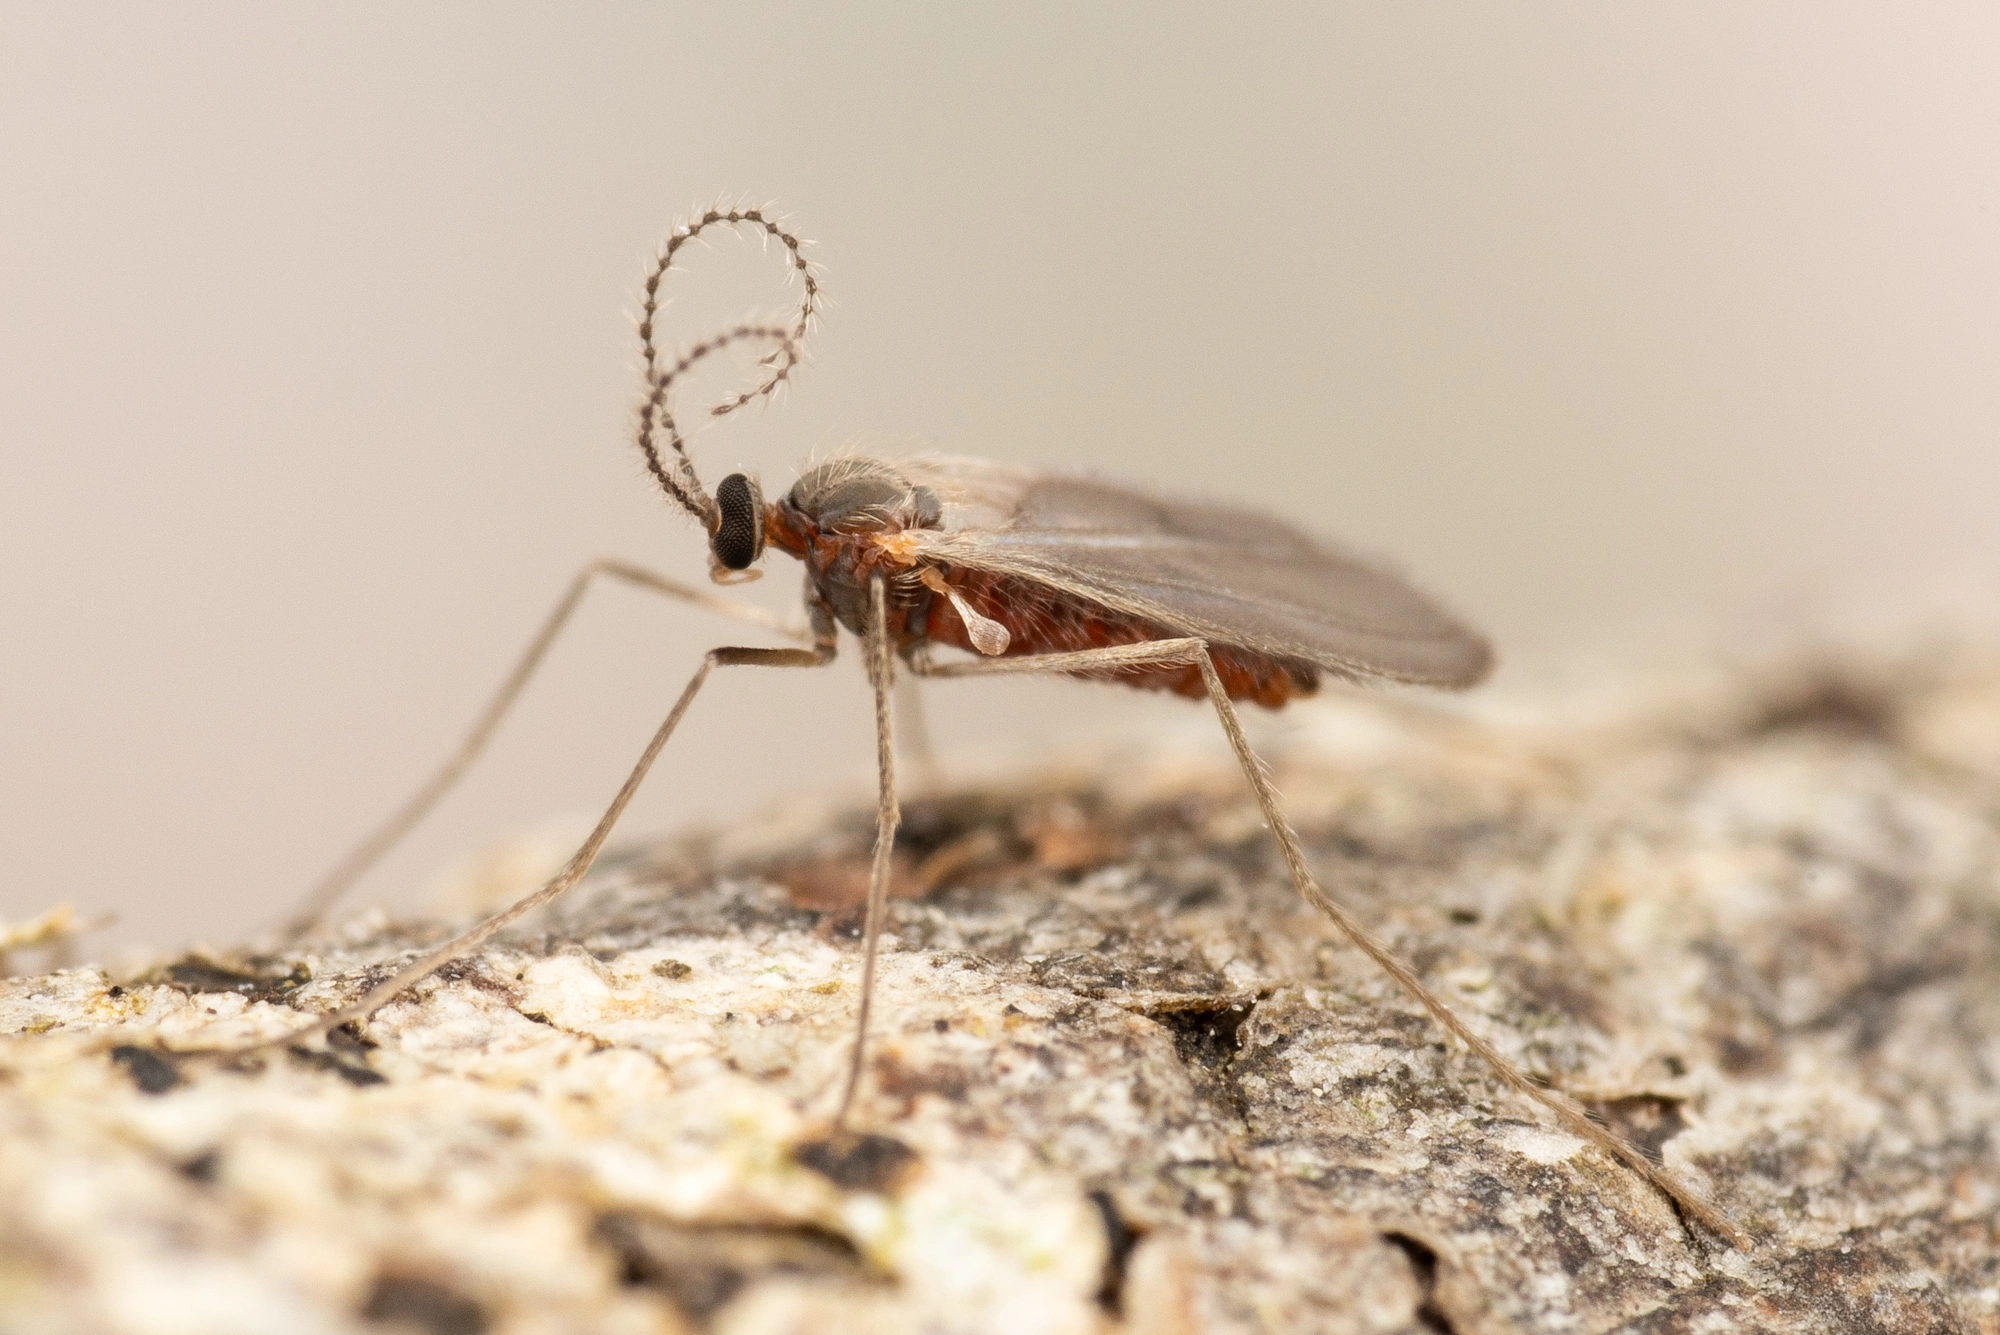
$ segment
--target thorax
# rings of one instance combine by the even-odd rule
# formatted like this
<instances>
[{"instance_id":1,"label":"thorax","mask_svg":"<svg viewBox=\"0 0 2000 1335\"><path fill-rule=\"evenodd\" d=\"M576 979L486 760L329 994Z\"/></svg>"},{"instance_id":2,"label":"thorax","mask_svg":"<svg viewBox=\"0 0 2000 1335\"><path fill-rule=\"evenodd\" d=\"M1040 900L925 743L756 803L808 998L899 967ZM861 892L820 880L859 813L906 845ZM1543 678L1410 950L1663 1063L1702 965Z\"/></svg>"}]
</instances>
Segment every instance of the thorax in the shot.
<instances>
[{"instance_id":1,"label":"thorax","mask_svg":"<svg viewBox=\"0 0 2000 1335\"><path fill-rule=\"evenodd\" d=\"M809 487L810 475L787 497L766 507L765 528L767 543L798 558L805 564L812 594L829 607L840 624L858 636L866 635L870 580L879 575L884 581L889 636L897 651L906 651L927 637L924 629L933 595L916 577L916 559L903 535L914 525L909 521L925 517L911 504L840 508L827 502L826 489ZM823 502L817 511L799 502Z\"/></svg>"}]
</instances>

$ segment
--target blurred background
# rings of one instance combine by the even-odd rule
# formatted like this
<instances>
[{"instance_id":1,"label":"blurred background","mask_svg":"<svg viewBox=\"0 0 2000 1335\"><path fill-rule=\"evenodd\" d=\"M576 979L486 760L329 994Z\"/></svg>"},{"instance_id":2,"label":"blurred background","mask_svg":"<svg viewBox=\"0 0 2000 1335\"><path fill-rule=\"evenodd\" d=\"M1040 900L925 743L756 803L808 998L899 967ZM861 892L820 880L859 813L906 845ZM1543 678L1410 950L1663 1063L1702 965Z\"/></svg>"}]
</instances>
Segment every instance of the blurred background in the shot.
<instances>
[{"instance_id":1,"label":"blurred background","mask_svg":"<svg viewBox=\"0 0 2000 1335\"><path fill-rule=\"evenodd\" d=\"M630 446L636 284L668 226L716 198L777 201L816 244L832 303L794 394L698 438L706 478L746 468L781 490L810 451L935 449L1089 470L1252 503L1400 563L1497 639L1503 693L1549 662L1611 642L1715 643L1810 622L1813 607L1862 592L1886 604L2000 568L1999 12L1987 5L1374 6L523 5L6 5L0 24L0 920L67 901L120 919L88 948L234 939L265 925L448 750L578 565L602 553L701 578L704 542L651 488ZM505 835L596 812L708 645L742 638L734 625L622 589L595 594L486 764L361 897L411 904L442 863ZM721 820L796 794L867 788L871 754L864 684L852 651L828 673L724 673L701 700L629 819L627 836ZM1188 715L1189 705L1104 687L1009 681L933 688L931 722L948 759L1066 753ZM746 242L695 254L664 327L671 342L792 299L777 262ZM798 570L780 556L747 597L795 608Z\"/></svg>"}]
</instances>

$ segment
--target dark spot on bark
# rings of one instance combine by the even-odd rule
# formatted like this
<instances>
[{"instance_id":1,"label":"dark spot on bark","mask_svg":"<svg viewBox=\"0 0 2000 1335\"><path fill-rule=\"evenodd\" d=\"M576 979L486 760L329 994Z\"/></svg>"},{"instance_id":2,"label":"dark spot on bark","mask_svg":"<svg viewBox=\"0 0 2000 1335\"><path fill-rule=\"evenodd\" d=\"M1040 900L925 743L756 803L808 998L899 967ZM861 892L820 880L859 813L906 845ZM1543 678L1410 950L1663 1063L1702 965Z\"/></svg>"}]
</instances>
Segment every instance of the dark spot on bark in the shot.
<instances>
[{"instance_id":1,"label":"dark spot on bark","mask_svg":"<svg viewBox=\"0 0 2000 1335\"><path fill-rule=\"evenodd\" d=\"M107 989L107 997L114 999L122 998L126 993L126 989L121 985L114 984Z\"/></svg>"},{"instance_id":2,"label":"dark spot on bark","mask_svg":"<svg viewBox=\"0 0 2000 1335\"><path fill-rule=\"evenodd\" d=\"M415 1327L429 1335L483 1335L489 1324L484 1310L470 1298L435 1280L404 1275L386 1275L379 1277L359 1314L363 1320L377 1324L397 1323Z\"/></svg>"},{"instance_id":3,"label":"dark spot on bark","mask_svg":"<svg viewBox=\"0 0 2000 1335\"><path fill-rule=\"evenodd\" d=\"M1195 998L1212 996L1229 990L1225 978L1187 950L1184 942L1176 938L1149 936L1141 940L1136 934L1122 930L1106 933L1088 949L1054 953L1030 966L1030 976L1037 985L1070 991L1085 997L1118 1001L1121 994L1136 990L1173 993Z\"/></svg>"},{"instance_id":4,"label":"dark spot on bark","mask_svg":"<svg viewBox=\"0 0 2000 1335\"><path fill-rule=\"evenodd\" d=\"M1233 996L1192 997L1145 1012L1146 1016L1166 1029L1173 1041L1176 1054L1186 1070L1196 1093L1220 1112L1239 1119L1248 1115L1248 1104L1238 1084L1233 1066L1242 1048L1241 1030L1261 998L1241 994Z\"/></svg>"},{"instance_id":5,"label":"dark spot on bark","mask_svg":"<svg viewBox=\"0 0 2000 1335\"><path fill-rule=\"evenodd\" d=\"M1474 925L1480 921L1481 915L1477 910L1462 907L1449 910L1447 916L1452 923L1459 925Z\"/></svg>"},{"instance_id":6,"label":"dark spot on bark","mask_svg":"<svg viewBox=\"0 0 2000 1335\"><path fill-rule=\"evenodd\" d=\"M1434 1249L1416 1238L1399 1232L1385 1232L1382 1238L1403 1253L1410 1265L1419 1294L1419 1302L1413 1314L1417 1327L1439 1335L1455 1335L1455 1326L1436 1300L1438 1260Z\"/></svg>"},{"instance_id":7,"label":"dark spot on bark","mask_svg":"<svg viewBox=\"0 0 2000 1335\"><path fill-rule=\"evenodd\" d=\"M1579 1278L1588 1270L1602 1263L1602 1258L1592 1240L1571 1224L1566 1213L1557 1211L1544 1235L1545 1242L1563 1271L1573 1278ZM1568 1180L1560 1173L1547 1169L1530 1174L1531 1190L1544 1199L1561 1199ZM1680 1217L1679 1206L1674 1204L1675 1214ZM1683 1216L1682 1228L1689 1226Z\"/></svg>"},{"instance_id":8,"label":"dark spot on bark","mask_svg":"<svg viewBox=\"0 0 2000 1335\"><path fill-rule=\"evenodd\" d=\"M1497 1214L1503 1207L1509 1194L1507 1185L1491 1174L1475 1170L1467 1175L1465 1187L1465 1193L1488 1213Z\"/></svg>"},{"instance_id":9,"label":"dark spot on bark","mask_svg":"<svg viewBox=\"0 0 2000 1335\"><path fill-rule=\"evenodd\" d=\"M1680 1110L1682 1100L1652 1095L1638 1095L1623 1098L1592 1102L1588 1105L1607 1125L1624 1139L1642 1150L1649 1159L1659 1163L1664 1145L1687 1127Z\"/></svg>"},{"instance_id":10,"label":"dark spot on bark","mask_svg":"<svg viewBox=\"0 0 2000 1335\"><path fill-rule=\"evenodd\" d=\"M1166 1028L1173 1037L1176 1053L1184 1063L1215 1069L1226 1066L1242 1048L1241 1029L1254 1010L1258 999L1252 996L1194 998L1189 1005L1158 1009L1147 1012L1149 1017Z\"/></svg>"},{"instance_id":11,"label":"dark spot on bark","mask_svg":"<svg viewBox=\"0 0 2000 1335\"><path fill-rule=\"evenodd\" d=\"M1096 1296L1101 1309L1115 1317L1123 1315L1123 1291L1127 1277L1129 1258L1142 1234L1124 1220L1108 1192L1100 1189L1089 1193L1089 1199L1098 1211L1107 1237L1107 1250L1102 1279Z\"/></svg>"},{"instance_id":12,"label":"dark spot on bark","mask_svg":"<svg viewBox=\"0 0 2000 1335\"><path fill-rule=\"evenodd\" d=\"M933 1029L935 1033L943 1034L949 1031L950 1027L949 1021L944 1019L938 1019L933 1021Z\"/></svg>"},{"instance_id":13,"label":"dark spot on bark","mask_svg":"<svg viewBox=\"0 0 2000 1335\"><path fill-rule=\"evenodd\" d=\"M1220 884L1215 879L1207 879L1180 891L1170 903L1174 912L1184 912L1221 902L1224 893Z\"/></svg>"},{"instance_id":14,"label":"dark spot on bark","mask_svg":"<svg viewBox=\"0 0 2000 1335\"><path fill-rule=\"evenodd\" d=\"M1744 1075L1760 1073L1769 1069L1775 1064L1774 1054L1768 1045L1743 1041L1731 1035L1724 1035L1717 1039L1717 1055L1719 1063L1726 1072L1733 1075Z\"/></svg>"},{"instance_id":15,"label":"dark spot on bark","mask_svg":"<svg viewBox=\"0 0 2000 1335\"><path fill-rule=\"evenodd\" d=\"M811 1228L706 1227L681 1224L634 1212L615 1212L598 1219L596 1237L616 1254L622 1284L661 1292L688 1317L699 1322L722 1308L749 1284L767 1276L816 1279L853 1284L871 1279L853 1245L839 1235Z\"/></svg>"},{"instance_id":16,"label":"dark spot on bark","mask_svg":"<svg viewBox=\"0 0 2000 1335\"><path fill-rule=\"evenodd\" d=\"M1770 1183L1787 1184L1797 1181L1807 1151L1804 1145L1781 1146L1767 1142L1760 1144L1754 1143L1742 1145L1731 1152L1728 1159L1729 1170L1733 1175L1743 1178L1759 1178Z\"/></svg>"},{"instance_id":17,"label":"dark spot on bark","mask_svg":"<svg viewBox=\"0 0 2000 1335\"><path fill-rule=\"evenodd\" d=\"M876 1058L873 1064L877 1087L882 1094L911 1103L923 1094L934 1094L953 1102L963 1102L970 1087L971 1077L963 1068L948 1062L919 1067L906 1064L892 1054L886 1053Z\"/></svg>"},{"instance_id":18,"label":"dark spot on bark","mask_svg":"<svg viewBox=\"0 0 2000 1335\"><path fill-rule=\"evenodd\" d=\"M327 1032L326 1043L330 1050L352 1057L365 1058L367 1053L379 1047L378 1043L365 1035L357 1022L350 1021Z\"/></svg>"},{"instance_id":19,"label":"dark spot on bark","mask_svg":"<svg viewBox=\"0 0 2000 1335\"><path fill-rule=\"evenodd\" d=\"M434 975L440 985L463 984L501 999L512 1005L519 997L519 990L514 987L511 979L496 978L487 968L480 957L468 957L450 961L438 969Z\"/></svg>"},{"instance_id":20,"label":"dark spot on bark","mask_svg":"<svg viewBox=\"0 0 2000 1335\"><path fill-rule=\"evenodd\" d=\"M718 917L739 933L753 933L767 928L778 931L812 929L825 916L819 911L735 895L721 904L715 912Z\"/></svg>"},{"instance_id":21,"label":"dark spot on bark","mask_svg":"<svg viewBox=\"0 0 2000 1335\"><path fill-rule=\"evenodd\" d=\"M921 1165L918 1154L893 1137L871 1133L857 1134L843 1133L822 1140L806 1141L792 1149L793 1160L845 1189L888 1194L904 1183Z\"/></svg>"},{"instance_id":22,"label":"dark spot on bark","mask_svg":"<svg viewBox=\"0 0 2000 1335\"><path fill-rule=\"evenodd\" d=\"M1816 732L1853 739L1882 740L1894 737L1899 719L1892 697L1879 689L1848 677L1824 674L1774 696L1744 727L1743 736L1753 738L1794 731Z\"/></svg>"},{"instance_id":23,"label":"dark spot on bark","mask_svg":"<svg viewBox=\"0 0 2000 1335\"><path fill-rule=\"evenodd\" d=\"M343 1060L339 1054L331 1051L315 1051L294 1045L287 1050L296 1062L307 1067L336 1075L354 1087L364 1087L388 1083L385 1077L361 1064Z\"/></svg>"},{"instance_id":24,"label":"dark spot on bark","mask_svg":"<svg viewBox=\"0 0 2000 1335\"><path fill-rule=\"evenodd\" d=\"M896 841L899 848L906 848L920 858L943 848L983 829L997 827L1005 829L1011 826L1011 803L998 801L991 794L953 794L948 796L917 798L904 804ZM853 834L857 845L872 843L874 822L857 820L853 824Z\"/></svg>"},{"instance_id":25,"label":"dark spot on bark","mask_svg":"<svg viewBox=\"0 0 2000 1335\"><path fill-rule=\"evenodd\" d=\"M221 1156L219 1150L209 1149L177 1165L177 1171L190 1180L199 1183L207 1184L214 1181L218 1173Z\"/></svg>"},{"instance_id":26,"label":"dark spot on bark","mask_svg":"<svg viewBox=\"0 0 2000 1335\"><path fill-rule=\"evenodd\" d=\"M690 977L693 972L692 967L682 961L674 959L662 959L652 966L651 971L654 975L671 980L681 980Z\"/></svg>"},{"instance_id":27,"label":"dark spot on bark","mask_svg":"<svg viewBox=\"0 0 2000 1335\"><path fill-rule=\"evenodd\" d=\"M311 972L302 964L296 964L284 973L252 972L232 967L204 957L192 955L149 971L140 981L168 985L189 995L234 993L253 1001L265 1001L283 998L311 980Z\"/></svg>"},{"instance_id":28,"label":"dark spot on bark","mask_svg":"<svg viewBox=\"0 0 2000 1335\"><path fill-rule=\"evenodd\" d=\"M171 986L190 994L233 992L246 995L258 988L263 981L255 975L232 969L214 962L196 957L190 957L164 966L165 979Z\"/></svg>"},{"instance_id":29,"label":"dark spot on bark","mask_svg":"<svg viewBox=\"0 0 2000 1335\"><path fill-rule=\"evenodd\" d=\"M1523 998L1542 1011L1599 1028L1608 1028L1612 1022L1597 991L1563 970L1544 967L1524 959L1513 959L1504 963L1500 969ZM1427 967L1422 960L1423 951L1417 951L1419 971ZM1450 953L1440 949L1440 959Z\"/></svg>"},{"instance_id":30,"label":"dark spot on bark","mask_svg":"<svg viewBox=\"0 0 2000 1335\"><path fill-rule=\"evenodd\" d=\"M152 1095L162 1094L182 1083L177 1065L170 1057L156 1050L132 1045L121 1044L111 1048L110 1057L114 1063L125 1068L133 1081L142 1092Z\"/></svg>"}]
</instances>

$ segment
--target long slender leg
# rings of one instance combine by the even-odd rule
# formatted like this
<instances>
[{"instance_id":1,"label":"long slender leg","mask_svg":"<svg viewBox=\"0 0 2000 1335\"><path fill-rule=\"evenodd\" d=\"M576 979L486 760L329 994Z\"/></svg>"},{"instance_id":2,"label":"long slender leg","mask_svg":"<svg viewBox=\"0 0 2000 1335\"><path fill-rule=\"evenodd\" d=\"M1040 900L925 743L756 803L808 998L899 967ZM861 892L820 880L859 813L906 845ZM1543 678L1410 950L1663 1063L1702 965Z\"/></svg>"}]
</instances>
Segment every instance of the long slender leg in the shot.
<instances>
[{"instance_id":1,"label":"long slender leg","mask_svg":"<svg viewBox=\"0 0 2000 1335\"><path fill-rule=\"evenodd\" d=\"M871 577L868 631L866 638L867 667L874 699L878 757L878 807L877 828L864 929L863 959L855 1037L845 1087L833 1123L834 1134L841 1134L862 1078L880 935L885 917L891 853L900 816L896 792L890 692L894 682L894 666L885 626L885 589L881 575Z\"/></svg>"},{"instance_id":2,"label":"long slender leg","mask_svg":"<svg viewBox=\"0 0 2000 1335\"><path fill-rule=\"evenodd\" d=\"M724 647L709 651L590 835L558 874L539 889L459 935L426 952L359 998L279 1037L246 1046L244 1051L287 1046L307 1041L349 1022L363 1020L384 1004L451 961L468 954L514 921L561 896L583 879L615 825L713 668L726 666L817 667L832 661L835 651L831 620L815 609L820 635L814 649Z\"/></svg>"},{"instance_id":3,"label":"long slender leg","mask_svg":"<svg viewBox=\"0 0 2000 1335\"><path fill-rule=\"evenodd\" d=\"M1565 1094L1539 1084L1473 1030L1396 955L1319 886L1309 870L1297 838L1283 814L1275 788L1249 744L1203 640L1189 638L1074 652L928 665L919 660L912 666L921 674L944 677L1021 673L1065 672L1149 663L1199 665L1212 705L1250 785L1299 894L1433 1016L1434 1020L1484 1061L1511 1088L1548 1109L1565 1128L1629 1166L1678 1205L1685 1214L1740 1248L1748 1241L1710 1201L1599 1122Z\"/></svg>"},{"instance_id":4,"label":"long slender leg","mask_svg":"<svg viewBox=\"0 0 2000 1335\"><path fill-rule=\"evenodd\" d=\"M761 608L736 602L622 562L600 558L580 570L469 732L437 772L378 827L352 848L303 899L298 910L283 930L285 940L296 940L315 928L334 902L422 820L475 762L575 611L594 578L608 577L747 622L794 640L806 640L808 635Z\"/></svg>"}]
</instances>

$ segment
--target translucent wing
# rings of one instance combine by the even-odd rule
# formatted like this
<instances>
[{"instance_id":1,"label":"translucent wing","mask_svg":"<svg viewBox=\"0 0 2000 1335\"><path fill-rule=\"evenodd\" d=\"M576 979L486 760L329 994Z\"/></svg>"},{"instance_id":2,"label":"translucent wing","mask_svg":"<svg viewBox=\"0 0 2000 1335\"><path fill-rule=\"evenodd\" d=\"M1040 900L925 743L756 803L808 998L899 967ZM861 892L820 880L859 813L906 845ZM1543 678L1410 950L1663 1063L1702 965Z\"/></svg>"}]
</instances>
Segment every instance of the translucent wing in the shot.
<instances>
[{"instance_id":1,"label":"translucent wing","mask_svg":"<svg viewBox=\"0 0 2000 1335\"><path fill-rule=\"evenodd\" d=\"M944 505L942 528L910 532L914 552L937 561L1031 579L1078 597L1209 640L1279 657L1305 660L1334 673L1446 687L1467 687L1485 676L1492 658L1485 641L1392 573L1319 543L1276 519L1253 511L1156 497L1101 481L1037 474L968 459L922 459L896 465L910 480L932 488Z\"/></svg>"}]
</instances>

